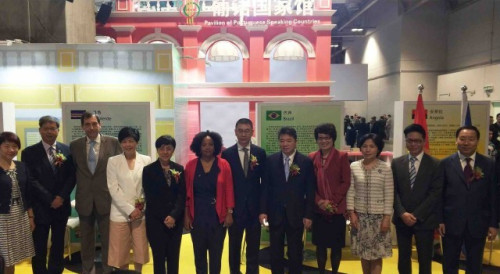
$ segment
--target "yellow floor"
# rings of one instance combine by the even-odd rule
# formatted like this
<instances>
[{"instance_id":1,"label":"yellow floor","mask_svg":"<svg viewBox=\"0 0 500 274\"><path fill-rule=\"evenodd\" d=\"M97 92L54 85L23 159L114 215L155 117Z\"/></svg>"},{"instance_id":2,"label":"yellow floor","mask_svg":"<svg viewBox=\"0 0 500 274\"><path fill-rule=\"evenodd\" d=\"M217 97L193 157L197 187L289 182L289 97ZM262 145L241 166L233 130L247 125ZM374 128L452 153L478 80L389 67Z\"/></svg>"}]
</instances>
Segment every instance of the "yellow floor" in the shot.
<instances>
[{"instance_id":1,"label":"yellow floor","mask_svg":"<svg viewBox=\"0 0 500 274\"><path fill-rule=\"evenodd\" d=\"M195 273L194 258L190 234L184 234L181 247L180 266L180 273ZM342 259L339 271L345 273L362 273L360 261L351 255L349 247L343 249L343 259ZM383 264L383 273L392 274L397 272L397 250L396 247L393 251L393 258L384 259ZM227 254L228 237L226 237L224 250L222 260L222 273L229 273L228 262L228 252ZM30 262L24 262L16 266L16 273L32 273ZM432 266L433 273L442 273L441 264L434 262L433 261ZM151 259L150 262L144 266L143 273L153 273L153 267ZM413 273L418 273L418 265L415 255L412 263ZM305 265L316 266L316 260L305 261ZM261 267L259 272L264 274L271 273L271 271L265 268ZM315 246L308 244L305 249L313 252ZM243 260L241 269L243 274L245 272L245 266ZM78 246L74 245L73 252L78 250ZM75 273L65 269L64 273ZM329 267L329 261L326 266ZM464 271L460 271L460 273L465 273ZM133 269L133 265L131 265L131 269Z\"/></svg>"}]
</instances>

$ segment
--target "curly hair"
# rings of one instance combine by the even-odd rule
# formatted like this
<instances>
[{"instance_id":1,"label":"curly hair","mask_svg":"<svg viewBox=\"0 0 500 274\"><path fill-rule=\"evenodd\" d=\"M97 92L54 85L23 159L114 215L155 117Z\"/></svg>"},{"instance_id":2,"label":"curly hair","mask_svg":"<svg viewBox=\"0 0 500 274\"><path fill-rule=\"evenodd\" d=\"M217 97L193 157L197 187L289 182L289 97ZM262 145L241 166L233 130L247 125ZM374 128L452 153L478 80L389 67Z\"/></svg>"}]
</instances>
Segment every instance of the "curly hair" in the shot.
<instances>
[{"instance_id":1,"label":"curly hair","mask_svg":"<svg viewBox=\"0 0 500 274\"><path fill-rule=\"evenodd\" d=\"M195 153L197 157L201 157L201 145L204 138L209 137L213 140L214 146L214 156L217 156L221 151L223 145L222 138L220 134L216 132L207 130L208 131L202 131L195 135L190 146L191 151Z\"/></svg>"}]
</instances>

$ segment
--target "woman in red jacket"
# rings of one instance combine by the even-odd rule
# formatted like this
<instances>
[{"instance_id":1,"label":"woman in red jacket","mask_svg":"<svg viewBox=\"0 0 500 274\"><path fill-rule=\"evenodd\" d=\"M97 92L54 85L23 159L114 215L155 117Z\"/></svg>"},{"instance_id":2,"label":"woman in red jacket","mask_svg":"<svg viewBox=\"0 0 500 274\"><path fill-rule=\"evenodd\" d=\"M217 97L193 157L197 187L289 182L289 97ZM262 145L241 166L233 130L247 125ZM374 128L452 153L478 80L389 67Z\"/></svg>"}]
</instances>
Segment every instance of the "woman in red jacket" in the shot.
<instances>
[{"instance_id":1,"label":"woman in red jacket","mask_svg":"<svg viewBox=\"0 0 500 274\"><path fill-rule=\"evenodd\" d=\"M222 137L216 132L205 131L199 133L194 137L190 147L197 157L187 163L185 168L186 190L186 205L184 226L187 230L191 230L191 235L195 258L196 273L208 273L206 253L208 249L209 257L210 274L220 273L221 265L221 259L226 230L233 222L232 214L234 205L233 184L231 171L229 163L218 156L222 147Z\"/></svg>"}]
</instances>

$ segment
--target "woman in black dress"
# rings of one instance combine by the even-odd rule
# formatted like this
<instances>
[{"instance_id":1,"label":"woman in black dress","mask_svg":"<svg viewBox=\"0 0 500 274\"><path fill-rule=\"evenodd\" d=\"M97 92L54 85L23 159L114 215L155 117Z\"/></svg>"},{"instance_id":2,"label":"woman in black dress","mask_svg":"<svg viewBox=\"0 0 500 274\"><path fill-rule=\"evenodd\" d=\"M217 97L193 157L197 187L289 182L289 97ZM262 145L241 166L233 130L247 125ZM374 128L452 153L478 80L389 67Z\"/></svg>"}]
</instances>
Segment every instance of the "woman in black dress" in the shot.
<instances>
[{"instance_id":1,"label":"woman in black dress","mask_svg":"<svg viewBox=\"0 0 500 274\"><path fill-rule=\"evenodd\" d=\"M186 193L184 177L184 167L170 160L175 150L176 142L174 138L168 135L163 135L156 140L155 145L158 155L158 160L143 168L143 176L142 180L146 203L146 209L145 213L146 221L146 233L152 250L153 256L154 273L158 274L162 274L166 273L165 262L167 262L168 273L173 274L178 273L179 263L179 257L184 217L184 210Z\"/></svg>"}]
</instances>

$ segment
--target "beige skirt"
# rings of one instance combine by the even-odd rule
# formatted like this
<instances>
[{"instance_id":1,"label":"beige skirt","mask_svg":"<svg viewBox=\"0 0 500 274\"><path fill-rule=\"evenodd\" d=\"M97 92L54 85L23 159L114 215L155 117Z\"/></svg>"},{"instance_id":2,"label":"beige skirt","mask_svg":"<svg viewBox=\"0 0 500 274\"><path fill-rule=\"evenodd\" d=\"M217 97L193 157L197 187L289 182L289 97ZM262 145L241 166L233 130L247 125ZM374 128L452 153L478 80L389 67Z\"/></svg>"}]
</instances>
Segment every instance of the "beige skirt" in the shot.
<instances>
[{"instance_id":1,"label":"beige skirt","mask_svg":"<svg viewBox=\"0 0 500 274\"><path fill-rule=\"evenodd\" d=\"M145 225L145 220L143 219L130 222L116 222L110 221L109 242L108 265L118 268L128 265L130 262L130 250L133 250L134 263L144 264L149 262L149 253Z\"/></svg>"}]
</instances>

